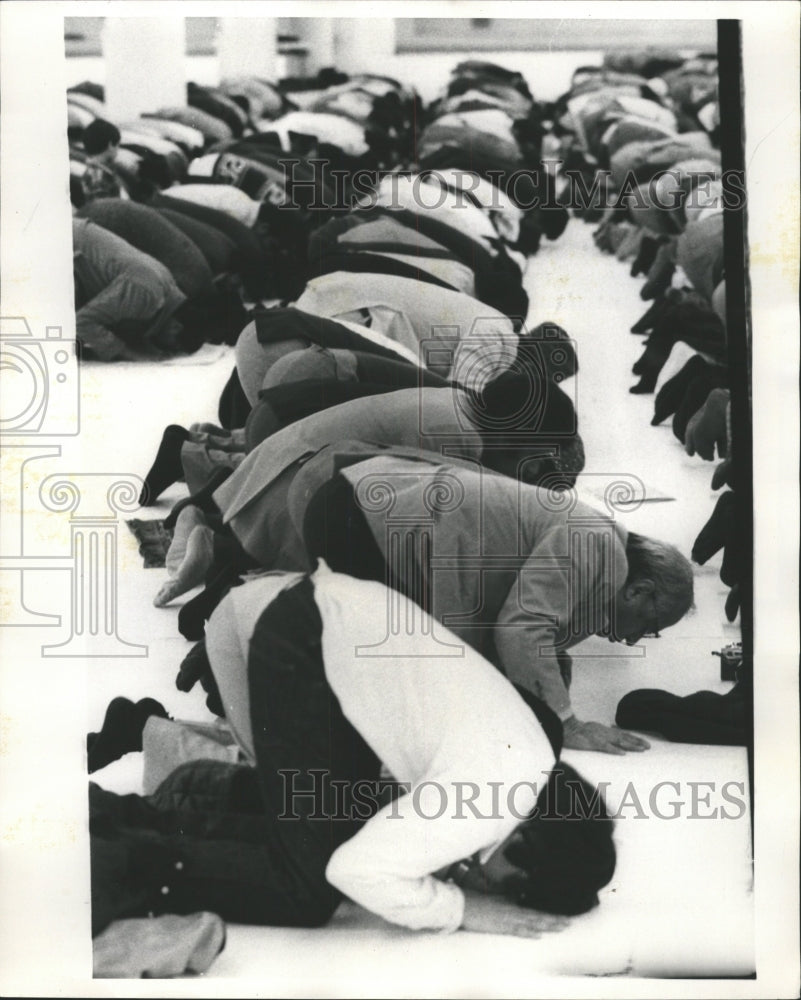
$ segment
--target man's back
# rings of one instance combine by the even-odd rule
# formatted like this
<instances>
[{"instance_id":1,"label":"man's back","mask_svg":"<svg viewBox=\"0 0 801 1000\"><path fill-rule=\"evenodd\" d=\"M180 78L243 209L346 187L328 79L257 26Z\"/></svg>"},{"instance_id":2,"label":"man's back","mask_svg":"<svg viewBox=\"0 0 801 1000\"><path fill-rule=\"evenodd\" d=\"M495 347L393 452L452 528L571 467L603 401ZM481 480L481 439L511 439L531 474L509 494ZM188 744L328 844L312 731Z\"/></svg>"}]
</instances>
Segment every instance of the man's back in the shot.
<instances>
[{"instance_id":1,"label":"man's back","mask_svg":"<svg viewBox=\"0 0 801 1000\"><path fill-rule=\"evenodd\" d=\"M398 589L429 594L433 616L503 669L516 682L524 684L528 666L582 641L604 625L610 600L626 579L625 532L588 504L565 502L570 494L558 494L499 475L454 465L431 466L386 455L345 467L342 474L351 484L359 507L387 563L390 578ZM391 504L371 505L371 497L381 494L391 497Z\"/></svg>"}]
</instances>

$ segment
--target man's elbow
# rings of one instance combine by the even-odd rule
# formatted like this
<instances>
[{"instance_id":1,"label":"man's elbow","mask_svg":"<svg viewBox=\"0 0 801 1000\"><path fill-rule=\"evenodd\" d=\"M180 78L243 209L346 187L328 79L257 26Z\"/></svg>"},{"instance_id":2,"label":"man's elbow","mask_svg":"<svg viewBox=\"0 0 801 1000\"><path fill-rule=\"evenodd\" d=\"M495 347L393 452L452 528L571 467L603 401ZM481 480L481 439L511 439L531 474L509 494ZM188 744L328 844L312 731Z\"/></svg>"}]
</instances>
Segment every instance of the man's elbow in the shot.
<instances>
[{"instance_id":1,"label":"man's elbow","mask_svg":"<svg viewBox=\"0 0 801 1000\"><path fill-rule=\"evenodd\" d=\"M374 866L363 857L347 850L347 844L341 846L329 861L326 870L326 879L331 886L344 896L364 907L371 910L375 895L380 886L385 883L386 878L378 873Z\"/></svg>"},{"instance_id":2,"label":"man's elbow","mask_svg":"<svg viewBox=\"0 0 801 1000\"><path fill-rule=\"evenodd\" d=\"M325 874L329 884L343 894L348 895L348 886L357 874L354 866L344 849L344 844L328 861Z\"/></svg>"}]
</instances>

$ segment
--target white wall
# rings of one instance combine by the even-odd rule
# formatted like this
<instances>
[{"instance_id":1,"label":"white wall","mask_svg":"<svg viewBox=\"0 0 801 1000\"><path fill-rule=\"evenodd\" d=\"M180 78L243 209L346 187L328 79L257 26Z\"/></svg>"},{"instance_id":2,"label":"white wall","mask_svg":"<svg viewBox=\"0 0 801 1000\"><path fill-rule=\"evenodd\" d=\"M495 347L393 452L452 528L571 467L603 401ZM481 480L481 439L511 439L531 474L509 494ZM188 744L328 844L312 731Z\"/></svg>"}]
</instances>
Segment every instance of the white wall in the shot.
<instances>
[{"instance_id":1,"label":"white wall","mask_svg":"<svg viewBox=\"0 0 801 1000\"><path fill-rule=\"evenodd\" d=\"M536 51L529 50L475 51L468 49L449 52L388 52L384 33L378 32L377 21L370 24L374 49L367 48L368 53L376 57L369 68L374 72L397 77L402 81L413 83L425 101L431 101L440 94L447 81L451 68L460 61L472 56L494 62L523 72L536 99L554 99L568 88L573 70L580 65L601 63L603 50L578 49L574 50ZM103 84L105 80L105 68L102 57L83 57L67 58L67 72L70 85L88 79ZM218 56L186 56L185 63L187 79L201 84L216 85L219 81ZM287 74L286 58L279 56L276 63L276 72L279 77ZM307 18L294 18L300 33ZM344 62L338 68L346 72L355 70ZM665 40L654 38L655 43ZM343 19L338 19L343 27Z\"/></svg>"}]
</instances>

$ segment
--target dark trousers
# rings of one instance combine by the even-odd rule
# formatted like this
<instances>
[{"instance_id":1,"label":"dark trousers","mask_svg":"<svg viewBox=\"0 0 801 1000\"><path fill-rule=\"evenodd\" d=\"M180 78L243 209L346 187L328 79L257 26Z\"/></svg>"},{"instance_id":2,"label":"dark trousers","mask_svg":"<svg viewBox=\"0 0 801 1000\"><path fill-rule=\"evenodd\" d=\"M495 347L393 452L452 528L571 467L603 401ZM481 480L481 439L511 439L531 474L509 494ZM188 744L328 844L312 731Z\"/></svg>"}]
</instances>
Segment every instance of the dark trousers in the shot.
<instances>
[{"instance_id":1,"label":"dark trousers","mask_svg":"<svg viewBox=\"0 0 801 1000\"><path fill-rule=\"evenodd\" d=\"M304 518L303 535L306 548L310 556L323 559L332 570L360 579L376 581L405 592L403 581L391 581L387 563L368 526L350 483L343 475L336 475L319 489L308 504Z\"/></svg>"},{"instance_id":2,"label":"dark trousers","mask_svg":"<svg viewBox=\"0 0 801 1000\"><path fill-rule=\"evenodd\" d=\"M249 924L287 926L319 926L329 918L336 903L327 909L309 907L293 893L298 875L275 833L276 820L265 813L253 768L212 761L192 761L173 772L152 797L120 796L90 784L90 828L92 932L95 936L114 920L167 913L186 914L201 911L215 912L226 921ZM236 788L248 791L245 802Z\"/></svg>"},{"instance_id":3,"label":"dark trousers","mask_svg":"<svg viewBox=\"0 0 801 1000\"><path fill-rule=\"evenodd\" d=\"M321 645L322 625L310 578L303 578L298 584L281 593L262 614L251 639L248 667L252 724L260 785L267 815L275 818L274 833L286 866L273 888L276 902L294 918L292 922L321 923L330 916L341 898L325 879L325 867L336 848L351 837L378 808L376 795L367 802L357 802L357 783L368 782L373 789L380 776L381 762L346 718L325 677Z\"/></svg>"},{"instance_id":4,"label":"dark trousers","mask_svg":"<svg viewBox=\"0 0 801 1000\"><path fill-rule=\"evenodd\" d=\"M251 640L248 670L257 769L205 761L193 762L175 771L152 797L118 796L90 785L90 821L92 864L93 933L97 934L114 919L160 913L215 912L227 921L280 926L319 926L326 923L343 897L325 880L325 867L336 848L352 836L383 803L379 796L380 761L345 717L325 677L321 646L322 625L310 580L306 578L280 595L261 615Z\"/></svg>"}]
</instances>

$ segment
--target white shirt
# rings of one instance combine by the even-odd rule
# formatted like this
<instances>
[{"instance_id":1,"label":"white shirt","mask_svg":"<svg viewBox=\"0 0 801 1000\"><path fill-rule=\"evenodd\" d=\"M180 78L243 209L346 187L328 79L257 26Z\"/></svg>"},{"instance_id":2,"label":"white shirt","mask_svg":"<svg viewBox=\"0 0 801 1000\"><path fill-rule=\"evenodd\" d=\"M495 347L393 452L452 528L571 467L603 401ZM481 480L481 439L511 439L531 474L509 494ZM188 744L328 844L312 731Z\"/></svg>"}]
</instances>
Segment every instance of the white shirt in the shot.
<instances>
[{"instance_id":1,"label":"white shirt","mask_svg":"<svg viewBox=\"0 0 801 1000\"><path fill-rule=\"evenodd\" d=\"M467 127L496 137L512 144L516 144L516 139L513 132L513 119L506 111L499 108L454 112L438 117L436 121L438 125L456 127Z\"/></svg>"},{"instance_id":2,"label":"white shirt","mask_svg":"<svg viewBox=\"0 0 801 1000\"><path fill-rule=\"evenodd\" d=\"M359 124L345 117L332 113L305 111L293 111L275 120L267 122L259 130L276 134L280 140L283 151L288 152L291 148L290 133L313 136L320 142L335 145L348 155L361 156L369 151L369 146L365 138L364 128Z\"/></svg>"},{"instance_id":3,"label":"white shirt","mask_svg":"<svg viewBox=\"0 0 801 1000\"><path fill-rule=\"evenodd\" d=\"M332 272L309 280L303 293L295 304L299 310L334 319L345 325L359 321L366 309L371 319L370 329L383 335L414 354L433 372L467 387L478 390L514 363L519 342L511 320L497 310L465 294L408 278L392 275L344 272Z\"/></svg>"},{"instance_id":4,"label":"white shirt","mask_svg":"<svg viewBox=\"0 0 801 1000\"><path fill-rule=\"evenodd\" d=\"M223 212L250 228L255 224L260 210L260 203L251 198L243 191L228 184L208 184L193 183L184 185L175 185L164 191L169 196L179 198Z\"/></svg>"},{"instance_id":5,"label":"white shirt","mask_svg":"<svg viewBox=\"0 0 801 1000\"><path fill-rule=\"evenodd\" d=\"M432 181L442 180L446 186L468 191L478 202L490 218L498 232L507 242L513 244L518 241L520 232L520 223L523 217L523 212L506 193L486 179L474 173L453 168L432 171Z\"/></svg>"},{"instance_id":6,"label":"white shirt","mask_svg":"<svg viewBox=\"0 0 801 1000\"><path fill-rule=\"evenodd\" d=\"M429 216L471 238L493 254L497 252L496 248L498 233L487 215L479 208L471 203L461 194L449 191L433 180L424 182L420 175L390 174L382 179L375 192L362 200L362 205L384 208L391 211L404 210L420 215Z\"/></svg>"},{"instance_id":7,"label":"white shirt","mask_svg":"<svg viewBox=\"0 0 801 1000\"><path fill-rule=\"evenodd\" d=\"M205 144L205 140L203 134L200 130L176 121L169 121L165 119L144 117L130 122L123 126L136 131L158 136L193 150L201 150Z\"/></svg>"},{"instance_id":8,"label":"white shirt","mask_svg":"<svg viewBox=\"0 0 801 1000\"><path fill-rule=\"evenodd\" d=\"M188 175L195 177L204 177L211 178L214 174L214 169L220 157L220 153L209 153L194 158L189 164Z\"/></svg>"},{"instance_id":9,"label":"white shirt","mask_svg":"<svg viewBox=\"0 0 801 1000\"><path fill-rule=\"evenodd\" d=\"M505 677L408 599L379 584L332 573L323 563L312 578L322 625L322 648L326 677L346 717L397 780L409 784L409 793L379 811L331 856L326 872L329 882L353 900L387 920L414 929L456 930L463 921L464 895L457 886L437 880L431 873L480 851L490 855L532 809L556 759L538 720ZM261 613L280 589L280 578L272 574L231 590L240 627L250 636ZM217 662L213 639L207 648L225 705L233 677L239 673L239 686L247 692L246 657L229 655L223 665ZM391 605L402 622L414 622L414 628L388 629ZM250 718L230 718L234 732L249 731ZM206 632L215 633L216 610Z\"/></svg>"}]
</instances>

